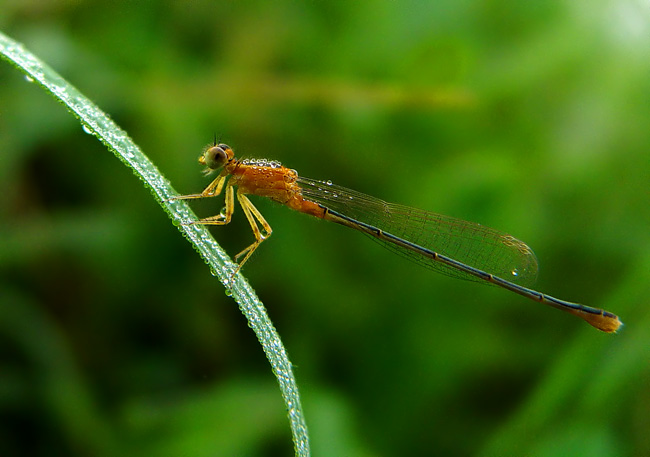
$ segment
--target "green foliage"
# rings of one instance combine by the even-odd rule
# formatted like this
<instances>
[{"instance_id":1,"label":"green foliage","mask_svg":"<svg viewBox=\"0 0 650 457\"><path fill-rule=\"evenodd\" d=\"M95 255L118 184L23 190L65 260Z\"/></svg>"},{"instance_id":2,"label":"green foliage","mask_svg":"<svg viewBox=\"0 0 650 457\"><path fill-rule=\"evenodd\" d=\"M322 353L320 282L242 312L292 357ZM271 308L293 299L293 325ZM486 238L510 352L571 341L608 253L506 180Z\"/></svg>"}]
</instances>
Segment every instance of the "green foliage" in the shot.
<instances>
[{"instance_id":1,"label":"green foliage","mask_svg":"<svg viewBox=\"0 0 650 457\"><path fill-rule=\"evenodd\" d=\"M619 335L604 335L575 318L500 290L436 275L384 250L357 233L298 214L259 199L252 199L274 230L243 270L270 312L295 366L314 455L514 455L566 455L633 456L650 454L649 282L650 258L648 189L650 137L650 46L646 11L634 2L286 2L196 2L11 2L3 7L0 28L48 62L121 125L182 194L198 192L208 183L195 160L214 133L240 156L276 159L306 176L333 182L391 201L467 219L511 233L533 247L541 264L536 289L558 297L612 310L626 323ZM141 184L69 115L8 65L1 65L0 76L0 455L65 455L287 455L293 451L285 410L258 344L235 306ZM230 255L249 245L253 237L239 208L230 225L209 230ZM190 203L200 217L219 213L222 200Z\"/></svg>"}]
</instances>

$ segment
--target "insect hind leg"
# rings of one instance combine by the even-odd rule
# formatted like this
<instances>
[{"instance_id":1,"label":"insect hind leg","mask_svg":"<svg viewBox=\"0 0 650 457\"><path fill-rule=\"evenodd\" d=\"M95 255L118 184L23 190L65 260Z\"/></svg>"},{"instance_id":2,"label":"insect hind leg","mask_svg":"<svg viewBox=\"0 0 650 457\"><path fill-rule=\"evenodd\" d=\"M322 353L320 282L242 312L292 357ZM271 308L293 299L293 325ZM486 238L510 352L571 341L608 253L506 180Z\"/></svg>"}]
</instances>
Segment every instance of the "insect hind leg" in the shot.
<instances>
[{"instance_id":1,"label":"insect hind leg","mask_svg":"<svg viewBox=\"0 0 650 457\"><path fill-rule=\"evenodd\" d=\"M259 211L244 194L238 193L237 196L238 200L255 236L255 241L249 246L235 256L235 260L237 260L243 256L243 259L239 262L238 267L233 274L233 278L263 241L267 239L272 233L272 229L268 223Z\"/></svg>"}]
</instances>

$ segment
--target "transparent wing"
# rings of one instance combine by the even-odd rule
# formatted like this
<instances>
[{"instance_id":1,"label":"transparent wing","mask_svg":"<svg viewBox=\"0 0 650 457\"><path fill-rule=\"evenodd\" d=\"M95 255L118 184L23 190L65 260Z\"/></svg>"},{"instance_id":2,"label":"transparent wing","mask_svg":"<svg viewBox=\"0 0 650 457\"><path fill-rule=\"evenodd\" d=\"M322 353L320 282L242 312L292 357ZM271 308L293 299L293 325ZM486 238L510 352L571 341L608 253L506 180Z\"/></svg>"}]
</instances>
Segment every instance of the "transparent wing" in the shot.
<instances>
[{"instance_id":1,"label":"transparent wing","mask_svg":"<svg viewBox=\"0 0 650 457\"><path fill-rule=\"evenodd\" d=\"M426 211L386 202L359 192L326 182L300 177L296 180L302 190L303 197L350 218L375 227L410 242L501 278L523 286L532 285L536 280L538 268L537 260L532 250L523 242L505 233L474 223ZM481 281L474 276L382 239L372 237L385 247L426 267L450 276L475 281Z\"/></svg>"}]
</instances>

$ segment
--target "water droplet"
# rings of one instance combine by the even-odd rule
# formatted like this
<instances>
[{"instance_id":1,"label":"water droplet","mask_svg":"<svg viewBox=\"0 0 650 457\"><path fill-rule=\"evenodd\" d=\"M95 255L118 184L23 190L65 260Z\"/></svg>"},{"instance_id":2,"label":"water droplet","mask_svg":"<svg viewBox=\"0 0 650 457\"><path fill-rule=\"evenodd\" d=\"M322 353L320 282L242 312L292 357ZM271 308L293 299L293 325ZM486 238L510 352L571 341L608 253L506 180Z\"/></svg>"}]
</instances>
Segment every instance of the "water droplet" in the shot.
<instances>
[{"instance_id":1,"label":"water droplet","mask_svg":"<svg viewBox=\"0 0 650 457\"><path fill-rule=\"evenodd\" d=\"M34 82L34 79L29 76L30 75L25 75L24 78L27 82Z\"/></svg>"},{"instance_id":2,"label":"water droplet","mask_svg":"<svg viewBox=\"0 0 650 457\"><path fill-rule=\"evenodd\" d=\"M225 295L230 297L231 295L232 297L232 289L228 288L224 290Z\"/></svg>"},{"instance_id":3,"label":"water droplet","mask_svg":"<svg viewBox=\"0 0 650 457\"><path fill-rule=\"evenodd\" d=\"M329 187L330 186L333 184L331 180L327 180L326 183Z\"/></svg>"},{"instance_id":4,"label":"water droplet","mask_svg":"<svg viewBox=\"0 0 650 457\"><path fill-rule=\"evenodd\" d=\"M83 125L82 127L84 132L88 134L93 134L93 132L88 125L84 124Z\"/></svg>"},{"instance_id":5,"label":"water droplet","mask_svg":"<svg viewBox=\"0 0 650 457\"><path fill-rule=\"evenodd\" d=\"M51 89L58 97L62 98L67 96L67 91L66 87L56 86L52 86Z\"/></svg>"},{"instance_id":6,"label":"water droplet","mask_svg":"<svg viewBox=\"0 0 650 457\"><path fill-rule=\"evenodd\" d=\"M512 276L517 277L519 276L519 272L516 268L511 271Z\"/></svg>"}]
</instances>

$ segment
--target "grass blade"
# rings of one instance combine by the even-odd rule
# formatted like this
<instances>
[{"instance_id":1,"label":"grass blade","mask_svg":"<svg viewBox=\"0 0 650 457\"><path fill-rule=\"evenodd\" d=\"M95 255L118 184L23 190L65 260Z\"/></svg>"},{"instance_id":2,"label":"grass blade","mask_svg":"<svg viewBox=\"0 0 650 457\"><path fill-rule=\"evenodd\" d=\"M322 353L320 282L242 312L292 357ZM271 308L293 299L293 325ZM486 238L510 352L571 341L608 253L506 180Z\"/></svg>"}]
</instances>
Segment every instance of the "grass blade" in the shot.
<instances>
[{"instance_id":1,"label":"grass blade","mask_svg":"<svg viewBox=\"0 0 650 457\"><path fill-rule=\"evenodd\" d=\"M130 138L126 132L119 127L100 109L52 69L21 45L0 32L0 56L25 74L26 79L39 85L61 103L79 120L86 132L94 135L143 181L175 224L203 258L213 274L225 285L230 279L234 264L203 225L180 225L185 221L198 219L190 208L183 200L167 201L172 197L178 195L169 182L149 159ZM268 315L265 308L251 287L242 275L238 273L232 286L232 295L259 340L277 378L287 409L291 427L296 456L309 456L309 441L297 385L291 365L281 340Z\"/></svg>"}]
</instances>

